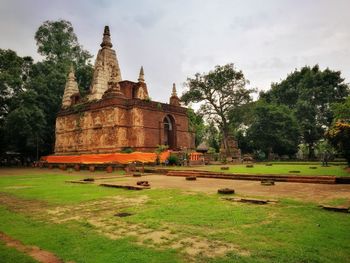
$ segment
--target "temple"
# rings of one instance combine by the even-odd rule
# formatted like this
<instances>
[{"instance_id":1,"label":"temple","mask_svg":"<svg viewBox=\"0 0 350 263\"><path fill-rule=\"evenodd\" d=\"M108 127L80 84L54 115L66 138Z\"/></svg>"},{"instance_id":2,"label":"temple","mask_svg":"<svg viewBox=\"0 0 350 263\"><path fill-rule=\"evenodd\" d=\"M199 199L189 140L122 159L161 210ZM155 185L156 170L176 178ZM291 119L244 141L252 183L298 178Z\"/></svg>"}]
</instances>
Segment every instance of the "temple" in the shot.
<instances>
[{"instance_id":1,"label":"temple","mask_svg":"<svg viewBox=\"0 0 350 263\"><path fill-rule=\"evenodd\" d=\"M194 149L194 134L189 129L189 122L186 108L181 107L180 100L177 95L175 83L168 103L170 104L150 101L143 67L141 67L137 82L122 79L116 52L112 48L112 43L109 28L107 25L104 30L103 39L94 67L94 71L89 94L83 99L80 95L73 68L69 72L62 100L62 108L56 118L56 128L55 155L66 155L96 153L111 153L121 151L128 148L139 151L154 151L158 145L168 145L171 150Z\"/></svg>"}]
</instances>

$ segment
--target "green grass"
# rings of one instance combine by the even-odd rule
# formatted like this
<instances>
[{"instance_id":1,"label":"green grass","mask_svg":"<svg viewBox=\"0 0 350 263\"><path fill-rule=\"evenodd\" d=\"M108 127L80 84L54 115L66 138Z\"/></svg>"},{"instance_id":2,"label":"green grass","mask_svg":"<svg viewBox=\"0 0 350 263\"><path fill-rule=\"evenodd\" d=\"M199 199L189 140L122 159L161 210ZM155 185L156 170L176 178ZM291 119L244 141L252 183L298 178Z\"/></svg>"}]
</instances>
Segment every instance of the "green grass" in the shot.
<instances>
[{"instance_id":1,"label":"green grass","mask_svg":"<svg viewBox=\"0 0 350 263\"><path fill-rule=\"evenodd\" d=\"M235 260L239 262L348 262L350 255L350 237L348 233L350 229L350 217L346 214L338 214L320 210L316 205L287 200L283 200L277 205L264 206L235 203L224 201L216 195L206 195L202 194L190 195L185 195L176 190L168 191L158 191L149 192L153 198L142 211L129 209L129 211L137 214L124 220L135 223L142 223L154 228L163 224L168 224L176 228L179 232L237 244L242 248L251 252L251 256L247 258L233 253L224 259L217 259L217 262L231 262Z\"/></svg>"},{"instance_id":2,"label":"green grass","mask_svg":"<svg viewBox=\"0 0 350 263\"><path fill-rule=\"evenodd\" d=\"M41 175L19 176L6 176L0 177L0 192L10 193L23 198L41 200L51 203L58 204L62 204L77 203L106 197L114 194L116 192L111 189L100 187L96 187L96 185L87 185L67 183L64 181L71 180L75 180L87 177L86 176L68 175L61 175L39 174Z\"/></svg>"},{"instance_id":3,"label":"green grass","mask_svg":"<svg viewBox=\"0 0 350 263\"><path fill-rule=\"evenodd\" d=\"M26 199L42 200L53 205L77 205L91 200L100 199L113 195L124 197L138 197L146 195L148 201L140 206L126 207L121 211L132 212L132 216L119 219L130 224L140 224L155 230L168 229L181 237L199 237L214 241L230 243L245 251L249 251L249 255L243 256L233 252L224 257L209 259L202 256L196 256L196 262L346 262L350 261L350 215L321 210L316 204L284 199L273 205L256 205L230 202L222 200L220 196L197 193L187 194L177 190L161 190L133 191L105 188L93 185L68 184L63 181L82 177L74 175L34 175L26 176L0 177L0 191ZM34 245L50 251L66 261L85 262L185 262L189 260L176 250L165 248L152 249L146 246L147 242L143 245L136 244L134 239L128 237L112 240L97 233L94 227L82 221L72 221L62 224L48 223L43 217L35 218L0 207L0 230L28 245ZM0 258L7 258L21 255L0 245ZM335 199L333 203L345 202L345 199ZM28 188L14 188L14 187L28 186ZM18 262L32 262L19 259Z\"/></svg>"},{"instance_id":4,"label":"green grass","mask_svg":"<svg viewBox=\"0 0 350 263\"><path fill-rule=\"evenodd\" d=\"M16 250L15 248L8 247L3 243L0 240L0 259L2 263L38 263L38 262L25 254Z\"/></svg>"},{"instance_id":5,"label":"green grass","mask_svg":"<svg viewBox=\"0 0 350 263\"><path fill-rule=\"evenodd\" d=\"M111 262L180 262L174 250L168 250L158 251L133 244L128 238L113 240L108 239L99 235L88 227L82 224L71 224L57 225L36 221L27 217L13 213L0 206L0 230L13 237L20 240L27 245L34 245L46 250L52 252L65 261L71 261L88 263Z\"/></svg>"},{"instance_id":6,"label":"green grass","mask_svg":"<svg viewBox=\"0 0 350 263\"><path fill-rule=\"evenodd\" d=\"M345 171L343 166L336 166L322 167L319 163L315 164L283 164L275 163L271 166L266 166L266 164L262 164L254 164L254 167L250 168L246 168L246 164L234 165L215 165L184 167L172 167L170 166L166 168L179 170L184 169L194 169L210 171L218 172L231 173L254 174L286 174L284 175L292 174L288 171L301 171L296 175L318 175L325 176L329 175L338 176L350 176L350 173ZM223 170L219 169L223 166L229 166L229 170ZM310 169L310 167L317 167L317 169Z\"/></svg>"}]
</instances>

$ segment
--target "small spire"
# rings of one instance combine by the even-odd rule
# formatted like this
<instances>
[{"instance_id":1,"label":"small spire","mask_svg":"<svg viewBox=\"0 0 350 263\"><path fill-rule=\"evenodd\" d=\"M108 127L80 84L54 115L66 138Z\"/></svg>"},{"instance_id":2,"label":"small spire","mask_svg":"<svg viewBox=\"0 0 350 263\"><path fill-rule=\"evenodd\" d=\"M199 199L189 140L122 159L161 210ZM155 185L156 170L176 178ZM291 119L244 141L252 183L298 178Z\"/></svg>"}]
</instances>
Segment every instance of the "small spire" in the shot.
<instances>
[{"instance_id":1,"label":"small spire","mask_svg":"<svg viewBox=\"0 0 350 263\"><path fill-rule=\"evenodd\" d=\"M75 73L73 65L71 65L70 68L68 76L68 79L71 80L75 81L76 80L75 75Z\"/></svg>"},{"instance_id":2,"label":"small spire","mask_svg":"<svg viewBox=\"0 0 350 263\"><path fill-rule=\"evenodd\" d=\"M173 83L172 94L172 96L177 97L177 94L176 85L177 84Z\"/></svg>"},{"instance_id":3,"label":"small spire","mask_svg":"<svg viewBox=\"0 0 350 263\"><path fill-rule=\"evenodd\" d=\"M177 84L173 83L172 93L170 99L169 98L170 105L178 106L182 106L180 104L180 100L178 96L177 97L176 85Z\"/></svg>"},{"instance_id":4,"label":"small spire","mask_svg":"<svg viewBox=\"0 0 350 263\"><path fill-rule=\"evenodd\" d=\"M66 84L64 90L64 92L62 100L62 108L67 108L72 105L72 96L74 95L78 95L79 97L79 91L78 84L77 84L74 72L74 68L73 65L71 65Z\"/></svg>"},{"instance_id":5,"label":"small spire","mask_svg":"<svg viewBox=\"0 0 350 263\"><path fill-rule=\"evenodd\" d=\"M145 82L144 75L144 70L142 65L141 67L138 80L139 82L144 83Z\"/></svg>"},{"instance_id":6,"label":"small spire","mask_svg":"<svg viewBox=\"0 0 350 263\"><path fill-rule=\"evenodd\" d=\"M103 40L101 44L99 45L103 48L112 48L112 46L113 46L111 42L109 26L105 26L103 36Z\"/></svg>"}]
</instances>

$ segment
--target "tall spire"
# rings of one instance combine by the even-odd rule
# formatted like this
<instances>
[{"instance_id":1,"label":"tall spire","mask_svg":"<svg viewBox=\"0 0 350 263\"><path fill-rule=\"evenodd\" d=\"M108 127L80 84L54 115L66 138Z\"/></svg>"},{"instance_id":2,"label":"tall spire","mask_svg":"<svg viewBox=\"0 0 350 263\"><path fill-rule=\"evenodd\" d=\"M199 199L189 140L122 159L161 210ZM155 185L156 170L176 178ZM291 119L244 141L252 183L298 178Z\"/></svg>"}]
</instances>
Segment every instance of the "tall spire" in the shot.
<instances>
[{"instance_id":1,"label":"tall spire","mask_svg":"<svg viewBox=\"0 0 350 263\"><path fill-rule=\"evenodd\" d=\"M99 45L103 48L112 48L112 46L113 46L111 42L109 26L105 26L103 36L103 40L101 44Z\"/></svg>"},{"instance_id":2,"label":"tall spire","mask_svg":"<svg viewBox=\"0 0 350 263\"><path fill-rule=\"evenodd\" d=\"M177 94L176 85L177 84L173 83L172 94L171 96L177 97Z\"/></svg>"},{"instance_id":3,"label":"tall spire","mask_svg":"<svg viewBox=\"0 0 350 263\"><path fill-rule=\"evenodd\" d=\"M144 83L145 82L144 75L144 70L142 65L141 67L138 80L139 82Z\"/></svg>"},{"instance_id":4,"label":"tall spire","mask_svg":"<svg viewBox=\"0 0 350 263\"><path fill-rule=\"evenodd\" d=\"M101 46L102 47L98 52L95 63L94 73L93 74L92 85L90 89L90 93L88 97L89 100L97 100L101 99L104 93L109 87L108 83L111 79L112 73L118 82L122 81L121 73L117 57L115 50L111 48L112 46L110 35L109 27L105 26L104 30L103 39Z\"/></svg>"}]
</instances>

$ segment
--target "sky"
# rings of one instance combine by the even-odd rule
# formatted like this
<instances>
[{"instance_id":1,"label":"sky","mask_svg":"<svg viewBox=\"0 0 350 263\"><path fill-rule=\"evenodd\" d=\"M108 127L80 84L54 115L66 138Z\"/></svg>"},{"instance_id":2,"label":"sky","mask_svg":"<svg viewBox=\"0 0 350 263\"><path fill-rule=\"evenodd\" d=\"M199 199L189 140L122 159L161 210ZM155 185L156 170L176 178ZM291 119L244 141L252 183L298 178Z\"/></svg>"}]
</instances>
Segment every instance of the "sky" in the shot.
<instances>
[{"instance_id":1,"label":"sky","mask_svg":"<svg viewBox=\"0 0 350 263\"><path fill-rule=\"evenodd\" d=\"M151 99L159 101L167 102L171 93L172 83L176 83L179 95L183 92L186 79L197 73L205 73L213 70L215 66L233 63L237 69L242 70L245 76L250 82L249 87L259 90L268 90L273 82L278 82L286 78L289 73L304 66L319 64L322 70L328 67L333 70L340 70L346 82L350 82L350 1L346 0L213 0L101 0L97 1L75 0L46 1L41 0L0 0L0 48L14 50L21 56L31 56L37 61L43 59L38 55L34 35L37 29L44 21L63 19L71 22L80 44L94 56L93 64L101 42L104 25L109 25L113 46L116 51L123 79L136 81L142 64L145 71L145 78Z\"/></svg>"}]
</instances>

